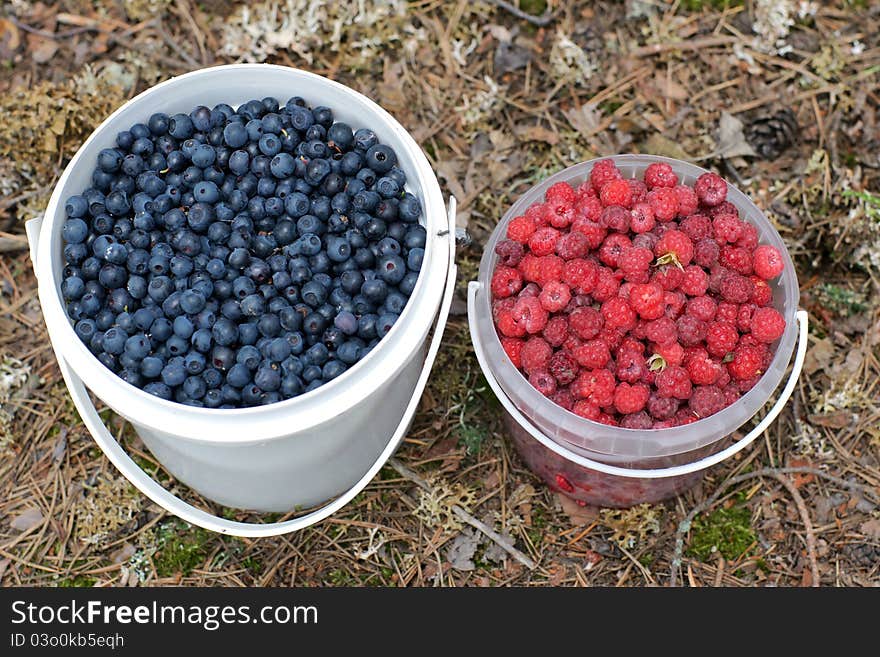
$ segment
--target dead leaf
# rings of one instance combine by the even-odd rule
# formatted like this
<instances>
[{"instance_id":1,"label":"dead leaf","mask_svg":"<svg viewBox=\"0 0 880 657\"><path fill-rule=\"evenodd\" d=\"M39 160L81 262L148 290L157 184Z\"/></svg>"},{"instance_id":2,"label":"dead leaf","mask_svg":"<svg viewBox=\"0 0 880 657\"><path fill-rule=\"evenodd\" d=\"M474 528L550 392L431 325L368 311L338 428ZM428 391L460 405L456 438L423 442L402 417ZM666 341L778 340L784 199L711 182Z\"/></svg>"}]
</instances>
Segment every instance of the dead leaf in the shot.
<instances>
[{"instance_id":1,"label":"dead leaf","mask_svg":"<svg viewBox=\"0 0 880 657\"><path fill-rule=\"evenodd\" d=\"M563 110L563 113L573 128L584 136L588 136L593 134L598 131L602 116L602 112L593 104L587 103L578 108L572 108L568 110Z\"/></svg>"},{"instance_id":2,"label":"dead leaf","mask_svg":"<svg viewBox=\"0 0 880 657\"><path fill-rule=\"evenodd\" d=\"M801 488L804 485L810 483L815 480L815 476L810 473L792 473L793 486L797 489ZM793 459L789 462L791 467L812 467L812 463L810 461L803 459Z\"/></svg>"},{"instance_id":3,"label":"dead leaf","mask_svg":"<svg viewBox=\"0 0 880 657\"><path fill-rule=\"evenodd\" d=\"M127 561L135 554L136 550L133 544L126 542L120 549L113 553L111 560L115 563L122 563Z\"/></svg>"},{"instance_id":4,"label":"dead leaf","mask_svg":"<svg viewBox=\"0 0 880 657\"><path fill-rule=\"evenodd\" d=\"M28 35L28 48L31 53L31 57L35 63L40 64L48 62L55 54L59 48L58 42L54 40L35 36L36 35Z\"/></svg>"},{"instance_id":5,"label":"dead leaf","mask_svg":"<svg viewBox=\"0 0 880 657\"><path fill-rule=\"evenodd\" d=\"M563 511L569 518L572 524L576 526L584 526L595 522L599 516L599 511L596 507L588 506L582 506L575 500L564 495L557 493L556 497L561 506Z\"/></svg>"},{"instance_id":6,"label":"dead leaf","mask_svg":"<svg viewBox=\"0 0 880 657\"><path fill-rule=\"evenodd\" d=\"M522 139L529 141L541 141L553 145L559 143L559 135L555 132L541 126L534 125L530 126L525 126L517 125L514 130L515 134Z\"/></svg>"},{"instance_id":7,"label":"dead leaf","mask_svg":"<svg viewBox=\"0 0 880 657\"><path fill-rule=\"evenodd\" d=\"M756 156L755 152L746 140L743 131L743 123L728 112L722 112L720 120L718 138L715 154L728 159L736 157L749 156Z\"/></svg>"},{"instance_id":8,"label":"dead leaf","mask_svg":"<svg viewBox=\"0 0 880 657\"><path fill-rule=\"evenodd\" d=\"M676 142L658 133L652 133L642 145L640 150L644 153L654 155L669 157L682 160L690 160L691 156Z\"/></svg>"},{"instance_id":9,"label":"dead leaf","mask_svg":"<svg viewBox=\"0 0 880 657\"><path fill-rule=\"evenodd\" d=\"M880 539L880 519L874 518L861 524L859 528L864 535L873 539Z\"/></svg>"},{"instance_id":10,"label":"dead leaf","mask_svg":"<svg viewBox=\"0 0 880 657\"><path fill-rule=\"evenodd\" d=\"M37 526L43 522L44 517L40 509L36 507L31 507L14 518L10 523L11 528L21 532L25 532Z\"/></svg>"},{"instance_id":11,"label":"dead leaf","mask_svg":"<svg viewBox=\"0 0 880 657\"><path fill-rule=\"evenodd\" d=\"M670 98L674 100L683 100L690 97L690 93L680 84L671 77L662 72L658 72L654 79L654 86L661 96Z\"/></svg>"},{"instance_id":12,"label":"dead leaf","mask_svg":"<svg viewBox=\"0 0 880 657\"><path fill-rule=\"evenodd\" d=\"M9 20L5 18L0 18L0 59L6 60L11 59L14 53L21 44L21 40L17 26Z\"/></svg>"},{"instance_id":13,"label":"dead leaf","mask_svg":"<svg viewBox=\"0 0 880 657\"><path fill-rule=\"evenodd\" d=\"M467 529L458 534L453 540L446 552L447 558L452 567L460 571L471 571L475 569L473 558L480 543L481 535L474 529Z\"/></svg>"},{"instance_id":14,"label":"dead leaf","mask_svg":"<svg viewBox=\"0 0 880 657\"><path fill-rule=\"evenodd\" d=\"M823 414L812 414L808 416L809 422L830 428L840 429L850 425L852 418L852 413L844 410Z\"/></svg>"},{"instance_id":15,"label":"dead leaf","mask_svg":"<svg viewBox=\"0 0 880 657\"><path fill-rule=\"evenodd\" d=\"M531 52L524 48L508 41L500 41L496 49L494 56L494 66L496 75L501 75L521 69L526 67L532 58Z\"/></svg>"},{"instance_id":16,"label":"dead leaf","mask_svg":"<svg viewBox=\"0 0 880 657\"><path fill-rule=\"evenodd\" d=\"M822 338L814 342L810 347L805 357L804 368L805 373L812 374L819 370L825 370L833 360L835 351L832 342L827 338Z\"/></svg>"}]
</instances>

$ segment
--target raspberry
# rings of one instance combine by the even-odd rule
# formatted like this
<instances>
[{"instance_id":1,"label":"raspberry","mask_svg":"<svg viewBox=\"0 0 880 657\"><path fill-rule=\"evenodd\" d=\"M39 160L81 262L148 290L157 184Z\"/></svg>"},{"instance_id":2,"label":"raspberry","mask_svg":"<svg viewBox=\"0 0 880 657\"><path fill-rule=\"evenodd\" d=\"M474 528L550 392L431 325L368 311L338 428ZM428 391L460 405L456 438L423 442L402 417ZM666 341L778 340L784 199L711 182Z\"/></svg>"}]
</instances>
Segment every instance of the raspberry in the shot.
<instances>
[{"instance_id":1,"label":"raspberry","mask_svg":"<svg viewBox=\"0 0 880 657\"><path fill-rule=\"evenodd\" d=\"M578 416L597 422L601 414L601 412L598 405L593 402L583 399L575 402L570 410Z\"/></svg>"},{"instance_id":2,"label":"raspberry","mask_svg":"<svg viewBox=\"0 0 880 657\"><path fill-rule=\"evenodd\" d=\"M547 324L548 318L548 314L537 297L519 297L513 309L513 315L515 319L527 332L532 334L541 332Z\"/></svg>"},{"instance_id":3,"label":"raspberry","mask_svg":"<svg viewBox=\"0 0 880 657\"><path fill-rule=\"evenodd\" d=\"M659 357L666 366L678 366L682 364L684 357L684 348L677 342L673 342L666 344L653 344L653 350L654 354Z\"/></svg>"},{"instance_id":4,"label":"raspberry","mask_svg":"<svg viewBox=\"0 0 880 657\"><path fill-rule=\"evenodd\" d=\"M600 200L604 206L619 206L622 208L629 208L632 204L632 190L627 180L621 179L617 179L608 182L601 187L599 196Z\"/></svg>"},{"instance_id":5,"label":"raspberry","mask_svg":"<svg viewBox=\"0 0 880 657\"><path fill-rule=\"evenodd\" d=\"M752 295L754 285L750 279L732 272L728 272L721 280L719 290L720 295L724 300L736 303L743 303L748 301Z\"/></svg>"},{"instance_id":6,"label":"raspberry","mask_svg":"<svg viewBox=\"0 0 880 657\"><path fill-rule=\"evenodd\" d=\"M627 232L630 228L631 212L623 207L618 205L611 205L603 209L599 219L599 223L606 228L623 233Z\"/></svg>"},{"instance_id":7,"label":"raspberry","mask_svg":"<svg viewBox=\"0 0 880 657\"><path fill-rule=\"evenodd\" d=\"M772 290L765 280L756 276L751 276L750 279L753 282L754 286L751 302L758 306L766 306L772 301L773 295L773 291Z\"/></svg>"},{"instance_id":8,"label":"raspberry","mask_svg":"<svg viewBox=\"0 0 880 657\"><path fill-rule=\"evenodd\" d=\"M601 313L604 319L605 328L618 328L625 331L630 330L635 326L636 320L636 313L630 305L625 299L618 297L609 299L602 304L601 309Z\"/></svg>"},{"instance_id":9,"label":"raspberry","mask_svg":"<svg viewBox=\"0 0 880 657\"><path fill-rule=\"evenodd\" d=\"M547 324L543 330L542 335L546 341L554 347L559 347L564 343L569 334L568 329L568 320L562 316L557 316L549 319Z\"/></svg>"},{"instance_id":10,"label":"raspberry","mask_svg":"<svg viewBox=\"0 0 880 657\"><path fill-rule=\"evenodd\" d=\"M573 290L580 294L589 294L595 287L598 277L598 267L593 261L576 258L565 262L563 270L562 279Z\"/></svg>"},{"instance_id":11,"label":"raspberry","mask_svg":"<svg viewBox=\"0 0 880 657\"><path fill-rule=\"evenodd\" d=\"M498 317L501 312L512 312L516 300L512 298L506 298L504 299L499 299L492 302L492 320L497 322Z\"/></svg>"},{"instance_id":12,"label":"raspberry","mask_svg":"<svg viewBox=\"0 0 880 657\"><path fill-rule=\"evenodd\" d=\"M557 281L561 279L563 273L565 261L555 255L551 255L541 257L536 259L535 277L534 281L540 285L544 285L549 281ZM524 273L524 279L528 280Z\"/></svg>"},{"instance_id":13,"label":"raspberry","mask_svg":"<svg viewBox=\"0 0 880 657\"><path fill-rule=\"evenodd\" d=\"M735 324L738 312L738 306L729 302L722 301L717 304L715 321L724 321Z\"/></svg>"},{"instance_id":14,"label":"raspberry","mask_svg":"<svg viewBox=\"0 0 880 657\"><path fill-rule=\"evenodd\" d=\"M708 288L709 291L718 294L720 291L722 280L731 272L726 268L719 264L717 264L710 269Z\"/></svg>"},{"instance_id":15,"label":"raspberry","mask_svg":"<svg viewBox=\"0 0 880 657\"><path fill-rule=\"evenodd\" d=\"M585 340L589 340L595 338L603 327L603 316L596 310L590 307L580 307L571 312L568 318L569 324L569 329L574 332L577 336Z\"/></svg>"},{"instance_id":16,"label":"raspberry","mask_svg":"<svg viewBox=\"0 0 880 657\"><path fill-rule=\"evenodd\" d=\"M539 300L543 308L549 312L557 312L565 308L571 299L571 294L568 286L562 282L554 281L549 281L543 288L539 296Z\"/></svg>"},{"instance_id":17,"label":"raspberry","mask_svg":"<svg viewBox=\"0 0 880 657\"><path fill-rule=\"evenodd\" d=\"M589 252L590 248L589 239L582 233L575 231L564 234L556 243L556 253L565 260L569 260L577 258L582 258Z\"/></svg>"},{"instance_id":18,"label":"raspberry","mask_svg":"<svg viewBox=\"0 0 880 657\"><path fill-rule=\"evenodd\" d=\"M723 391L716 385L700 385L695 388L688 402L690 410L699 418L707 417L725 408L727 404Z\"/></svg>"},{"instance_id":19,"label":"raspberry","mask_svg":"<svg viewBox=\"0 0 880 657\"><path fill-rule=\"evenodd\" d=\"M620 268L624 273L626 279L635 282L633 279L642 275L647 276L653 259L653 253L649 249L632 246L622 248L619 259Z\"/></svg>"},{"instance_id":20,"label":"raspberry","mask_svg":"<svg viewBox=\"0 0 880 657\"><path fill-rule=\"evenodd\" d=\"M518 295L518 298L531 297L538 297L542 288L538 284L531 282L525 285Z\"/></svg>"},{"instance_id":21,"label":"raspberry","mask_svg":"<svg viewBox=\"0 0 880 657\"><path fill-rule=\"evenodd\" d=\"M761 378L759 374L749 379L741 380L736 383L738 391L743 394L749 391Z\"/></svg>"},{"instance_id":22,"label":"raspberry","mask_svg":"<svg viewBox=\"0 0 880 657\"><path fill-rule=\"evenodd\" d=\"M530 253L525 253L517 268L520 272L524 280L532 282L536 281L539 275L538 271L540 267L540 263L539 259Z\"/></svg>"},{"instance_id":23,"label":"raspberry","mask_svg":"<svg viewBox=\"0 0 880 657\"><path fill-rule=\"evenodd\" d=\"M613 405L615 385L614 376L607 368L589 371L581 372L578 377L571 385L570 389L575 398L588 400L603 408Z\"/></svg>"},{"instance_id":24,"label":"raspberry","mask_svg":"<svg viewBox=\"0 0 880 657\"><path fill-rule=\"evenodd\" d=\"M555 404L567 410L572 410L574 403L574 399L570 391L566 388L556 390L558 391L553 395L550 398Z\"/></svg>"},{"instance_id":25,"label":"raspberry","mask_svg":"<svg viewBox=\"0 0 880 657\"><path fill-rule=\"evenodd\" d=\"M685 266L689 264L693 258L694 254L694 245L690 238L683 232L678 230L673 229L665 231L655 246L654 252L658 257L658 264L664 264L675 263Z\"/></svg>"},{"instance_id":26,"label":"raspberry","mask_svg":"<svg viewBox=\"0 0 880 657\"><path fill-rule=\"evenodd\" d=\"M644 343L641 339L637 339L631 335L624 337L616 348L617 353L619 358L623 354L629 352L640 354L644 354L646 348Z\"/></svg>"},{"instance_id":27,"label":"raspberry","mask_svg":"<svg viewBox=\"0 0 880 657\"><path fill-rule=\"evenodd\" d=\"M699 344L705 339L706 335L707 327L706 323L691 315L683 314L676 322L676 326L678 333L679 342L684 346L694 346Z\"/></svg>"},{"instance_id":28,"label":"raspberry","mask_svg":"<svg viewBox=\"0 0 880 657\"><path fill-rule=\"evenodd\" d=\"M664 303L666 307L665 315L671 319L676 319L681 315L684 310L686 302L686 298L683 293L674 291L669 291L664 294Z\"/></svg>"},{"instance_id":29,"label":"raspberry","mask_svg":"<svg viewBox=\"0 0 880 657\"><path fill-rule=\"evenodd\" d=\"M644 248L650 250L653 257L653 249L659 239L659 235L652 232L637 234L632 238L633 247L640 248Z\"/></svg>"},{"instance_id":30,"label":"raspberry","mask_svg":"<svg viewBox=\"0 0 880 657\"><path fill-rule=\"evenodd\" d=\"M697 211L699 203L697 196L693 189L685 185L676 185L673 190L675 192L679 205L679 216L686 217L693 215Z\"/></svg>"},{"instance_id":31,"label":"raspberry","mask_svg":"<svg viewBox=\"0 0 880 657\"><path fill-rule=\"evenodd\" d=\"M549 371L543 370L536 370L529 375L528 379L530 384L543 395L549 397L557 391L557 383L555 378L551 375Z\"/></svg>"},{"instance_id":32,"label":"raspberry","mask_svg":"<svg viewBox=\"0 0 880 657\"><path fill-rule=\"evenodd\" d=\"M528 245L531 253L537 256L546 256L555 252L556 244L560 237L560 233L557 229L550 227L543 227L536 230L528 240Z\"/></svg>"},{"instance_id":33,"label":"raspberry","mask_svg":"<svg viewBox=\"0 0 880 657\"><path fill-rule=\"evenodd\" d=\"M739 211L737 207L728 201L724 200L720 204L713 206L707 206L705 209L712 218L713 218L722 214L731 215L739 219Z\"/></svg>"},{"instance_id":34,"label":"raspberry","mask_svg":"<svg viewBox=\"0 0 880 657\"><path fill-rule=\"evenodd\" d=\"M501 299L515 295L521 288L524 281L518 270L505 266L498 266L493 274L491 281L491 291L494 298Z\"/></svg>"},{"instance_id":35,"label":"raspberry","mask_svg":"<svg viewBox=\"0 0 880 657\"><path fill-rule=\"evenodd\" d=\"M564 352L560 351L553 354L549 362L548 369L560 386L565 386L571 383L577 376L579 369L578 365L572 357Z\"/></svg>"},{"instance_id":36,"label":"raspberry","mask_svg":"<svg viewBox=\"0 0 880 657\"><path fill-rule=\"evenodd\" d=\"M650 280L658 284L666 291L672 291L679 287L683 278L683 271L676 266L671 265L662 265L656 269Z\"/></svg>"},{"instance_id":37,"label":"raspberry","mask_svg":"<svg viewBox=\"0 0 880 657\"><path fill-rule=\"evenodd\" d=\"M751 275L753 269L752 256L749 251L743 248L726 244L720 248L719 262L724 266L731 270L743 275Z\"/></svg>"},{"instance_id":38,"label":"raspberry","mask_svg":"<svg viewBox=\"0 0 880 657\"><path fill-rule=\"evenodd\" d=\"M705 334L706 348L710 355L719 358L724 357L736 347L739 336L738 332L734 324L728 321L713 321L707 325Z\"/></svg>"},{"instance_id":39,"label":"raspberry","mask_svg":"<svg viewBox=\"0 0 880 657\"><path fill-rule=\"evenodd\" d=\"M609 362L611 355L607 344L600 340L590 340L576 348L573 353L574 358L580 366L589 369L598 369L603 367Z\"/></svg>"},{"instance_id":40,"label":"raspberry","mask_svg":"<svg viewBox=\"0 0 880 657\"><path fill-rule=\"evenodd\" d=\"M592 292L592 296L594 300L600 303L613 298L617 295L620 285L612 270L605 267L599 267L597 280L594 288Z\"/></svg>"},{"instance_id":41,"label":"raspberry","mask_svg":"<svg viewBox=\"0 0 880 657\"><path fill-rule=\"evenodd\" d=\"M607 160L596 161L590 174L590 182L595 191L599 191L606 183L623 177L612 160Z\"/></svg>"},{"instance_id":42,"label":"raspberry","mask_svg":"<svg viewBox=\"0 0 880 657\"><path fill-rule=\"evenodd\" d=\"M521 369L521 353L524 341L519 339L503 337L500 341L505 352L508 356L516 369Z\"/></svg>"},{"instance_id":43,"label":"raspberry","mask_svg":"<svg viewBox=\"0 0 880 657\"><path fill-rule=\"evenodd\" d=\"M644 173L644 181L649 189L661 187L674 188L678 183L678 177L668 163L662 162L649 164Z\"/></svg>"},{"instance_id":44,"label":"raspberry","mask_svg":"<svg viewBox=\"0 0 880 657\"><path fill-rule=\"evenodd\" d=\"M635 383L644 379L648 372L648 368L646 360L641 353L633 351L627 351L619 354L616 360L616 375L619 380L629 383Z\"/></svg>"},{"instance_id":45,"label":"raspberry","mask_svg":"<svg viewBox=\"0 0 880 657\"><path fill-rule=\"evenodd\" d=\"M760 245L755 250L753 256L753 265L755 274L765 280L770 280L778 276L782 272L784 265L781 253L774 247L770 245Z\"/></svg>"},{"instance_id":46,"label":"raspberry","mask_svg":"<svg viewBox=\"0 0 880 657\"><path fill-rule=\"evenodd\" d=\"M745 249L750 253L754 252L758 245L758 233L756 228L751 224L747 222L742 222L742 228L740 238L735 242L736 246Z\"/></svg>"},{"instance_id":47,"label":"raspberry","mask_svg":"<svg viewBox=\"0 0 880 657\"><path fill-rule=\"evenodd\" d=\"M520 357L523 370L528 374L541 370L545 370L548 368L550 359L552 355L552 348L543 338L537 337L530 337L523 345L520 351Z\"/></svg>"},{"instance_id":48,"label":"raspberry","mask_svg":"<svg viewBox=\"0 0 880 657\"><path fill-rule=\"evenodd\" d=\"M610 415L606 413L600 413L596 421L600 423L605 424L611 426L617 426L619 423L615 418Z\"/></svg>"},{"instance_id":49,"label":"raspberry","mask_svg":"<svg viewBox=\"0 0 880 657\"><path fill-rule=\"evenodd\" d=\"M576 203L575 208L580 217L593 222L597 222L603 209L601 201L595 196L591 196L587 197L581 198Z\"/></svg>"},{"instance_id":50,"label":"raspberry","mask_svg":"<svg viewBox=\"0 0 880 657\"><path fill-rule=\"evenodd\" d=\"M736 324L740 333L748 333L750 330L752 318L757 307L754 304L744 303L738 307Z\"/></svg>"},{"instance_id":51,"label":"raspberry","mask_svg":"<svg viewBox=\"0 0 880 657\"><path fill-rule=\"evenodd\" d=\"M695 265L689 265L684 270L679 288L682 292L689 296L696 297L704 295L708 289L709 279L704 269Z\"/></svg>"},{"instance_id":52,"label":"raspberry","mask_svg":"<svg viewBox=\"0 0 880 657\"><path fill-rule=\"evenodd\" d=\"M526 244L537 228L537 224L533 218L526 216L519 216L514 218L508 223L507 230L507 238L522 244Z\"/></svg>"},{"instance_id":53,"label":"raspberry","mask_svg":"<svg viewBox=\"0 0 880 657\"><path fill-rule=\"evenodd\" d=\"M658 396L663 397L673 397L684 401L690 397L692 386L690 379L686 370L680 366L674 365L669 365L657 374L655 382Z\"/></svg>"},{"instance_id":54,"label":"raspberry","mask_svg":"<svg viewBox=\"0 0 880 657\"><path fill-rule=\"evenodd\" d=\"M708 217L702 214L692 214L680 222L680 229L692 239L695 243L704 238L712 237L712 222Z\"/></svg>"},{"instance_id":55,"label":"raspberry","mask_svg":"<svg viewBox=\"0 0 880 657\"><path fill-rule=\"evenodd\" d=\"M525 210L524 216L534 223L536 228L538 227L547 225L546 210L544 203L535 203Z\"/></svg>"},{"instance_id":56,"label":"raspberry","mask_svg":"<svg viewBox=\"0 0 880 657\"><path fill-rule=\"evenodd\" d=\"M549 187L545 194L545 202L550 203L557 204L561 203L566 204L574 204L577 199L577 193L568 182L559 182Z\"/></svg>"},{"instance_id":57,"label":"raspberry","mask_svg":"<svg viewBox=\"0 0 880 657\"><path fill-rule=\"evenodd\" d=\"M742 381L753 378L761 373L763 353L759 347L743 345L738 347L733 354L732 360L728 363L727 368L732 378L737 381Z\"/></svg>"},{"instance_id":58,"label":"raspberry","mask_svg":"<svg viewBox=\"0 0 880 657\"><path fill-rule=\"evenodd\" d=\"M668 188L656 188L649 192L647 197L647 201L651 207L656 221L661 222L668 222L675 218L679 211L679 204L678 197L672 189Z\"/></svg>"},{"instance_id":59,"label":"raspberry","mask_svg":"<svg viewBox=\"0 0 880 657\"><path fill-rule=\"evenodd\" d=\"M654 228L656 224L653 210L650 204L645 202L637 202L630 212L630 229L637 234L646 233Z\"/></svg>"},{"instance_id":60,"label":"raspberry","mask_svg":"<svg viewBox=\"0 0 880 657\"><path fill-rule=\"evenodd\" d=\"M516 267L522 259L525 251L522 244L513 240L507 239L498 242L495 247L494 251L499 257L501 264L510 267Z\"/></svg>"},{"instance_id":61,"label":"raspberry","mask_svg":"<svg viewBox=\"0 0 880 657\"><path fill-rule=\"evenodd\" d=\"M623 414L631 414L640 412L644 409L650 395L650 390L645 384L637 384L631 385L627 383L621 383L616 388L614 392L613 403L617 411Z\"/></svg>"},{"instance_id":62,"label":"raspberry","mask_svg":"<svg viewBox=\"0 0 880 657\"><path fill-rule=\"evenodd\" d=\"M619 426L623 428L638 430L645 430L652 429L654 423L648 413L642 411L637 413L626 415L620 420Z\"/></svg>"},{"instance_id":63,"label":"raspberry","mask_svg":"<svg viewBox=\"0 0 880 657\"><path fill-rule=\"evenodd\" d=\"M742 223L740 219L734 215L728 214L719 214L713 218L713 232L715 241L720 245L726 243L734 243L739 239L742 234Z\"/></svg>"},{"instance_id":64,"label":"raspberry","mask_svg":"<svg viewBox=\"0 0 880 657\"><path fill-rule=\"evenodd\" d=\"M727 193L727 184L721 177L714 173L708 172L698 177L693 187L695 193L702 204L708 206L714 206L719 204L725 200Z\"/></svg>"},{"instance_id":65,"label":"raspberry","mask_svg":"<svg viewBox=\"0 0 880 657\"><path fill-rule=\"evenodd\" d=\"M715 318L717 305L714 299L708 296L702 295L691 298L687 303L686 313L695 317L705 322L709 322Z\"/></svg>"},{"instance_id":66,"label":"raspberry","mask_svg":"<svg viewBox=\"0 0 880 657\"><path fill-rule=\"evenodd\" d=\"M585 219L579 218L571 225L571 230L579 232L583 234L587 237L589 245L591 249L597 249L603 242L608 232L606 228L597 222Z\"/></svg>"},{"instance_id":67,"label":"raspberry","mask_svg":"<svg viewBox=\"0 0 880 657\"><path fill-rule=\"evenodd\" d=\"M666 420L673 417L678 409L680 402L673 397L666 398L658 396L656 393L652 393L649 398L647 404L647 409L652 418L659 420Z\"/></svg>"},{"instance_id":68,"label":"raspberry","mask_svg":"<svg viewBox=\"0 0 880 657\"><path fill-rule=\"evenodd\" d=\"M526 332L524 327L520 326L516 320L512 311L504 309L498 312L496 322L497 329L503 336L510 337L520 337L524 336Z\"/></svg>"},{"instance_id":69,"label":"raspberry","mask_svg":"<svg viewBox=\"0 0 880 657\"><path fill-rule=\"evenodd\" d=\"M704 356L690 358L685 364L685 368L692 382L697 385L710 385L716 383L721 375L722 367L719 363Z\"/></svg>"},{"instance_id":70,"label":"raspberry","mask_svg":"<svg viewBox=\"0 0 880 657\"><path fill-rule=\"evenodd\" d=\"M556 228L560 229L568 227L577 217L577 213L575 209L571 204L557 202L546 204L547 209L545 213L550 225Z\"/></svg>"},{"instance_id":71,"label":"raspberry","mask_svg":"<svg viewBox=\"0 0 880 657\"><path fill-rule=\"evenodd\" d=\"M644 319L652 320L657 319L663 315L664 309L664 291L662 287L656 283L641 284L634 285L629 295L629 301L631 308L637 312ZM603 313L605 312L603 304Z\"/></svg>"},{"instance_id":72,"label":"raspberry","mask_svg":"<svg viewBox=\"0 0 880 657\"><path fill-rule=\"evenodd\" d=\"M705 238L697 241L694 248L694 263L705 268L709 268L717 263L720 250L718 245L712 238Z\"/></svg>"},{"instance_id":73,"label":"raspberry","mask_svg":"<svg viewBox=\"0 0 880 657\"><path fill-rule=\"evenodd\" d=\"M632 196L632 204L633 206L638 203L644 202L647 196L648 188L642 180L634 179L627 179L627 183L629 184Z\"/></svg>"},{"instance_id":74,"label":"raspberry","mask_svg":"<svg viewBox=\"0 0 880 657\"><path fill-rule=\"evenodd\" d=\"M754 337L762 342L769 343L773 342L781 337L785 330L786 324L785 320L778 311L771 307L763 307L755 310L750 322L751 333Z\"/></svg>"},{"instance_id":75,"label":"raspberry","mask_svg":"<svg viewBox=\"0 0 880 657\"><path fill-rule=\"evenodd\" d=\"M669 344L676 341L678 337L676 323L671 319L667 317L661 317L648 323L646 329L646 337L651 341L661 345Z\"/></svg>"},{"instance_id":76,"label":"raspberry","mask_svg":"<svg viewBox=\"0 0 880 657\"><path fill-rule=\"evenodd\" d=\"M630 239L623 234L613 233L606 238L599 249L599 258L603 264L612 267L618 267L621 251L626 247L632 247Z\"/></svg>"}]
</instances>

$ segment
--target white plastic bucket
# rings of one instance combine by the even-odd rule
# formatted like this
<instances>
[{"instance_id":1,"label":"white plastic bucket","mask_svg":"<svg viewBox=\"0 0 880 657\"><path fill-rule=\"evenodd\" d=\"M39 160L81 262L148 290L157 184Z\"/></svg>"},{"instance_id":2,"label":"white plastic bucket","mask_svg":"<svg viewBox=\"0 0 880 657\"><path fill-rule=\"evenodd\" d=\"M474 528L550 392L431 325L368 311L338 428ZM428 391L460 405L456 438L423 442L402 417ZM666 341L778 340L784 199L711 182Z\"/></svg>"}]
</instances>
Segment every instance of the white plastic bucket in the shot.
<instances>
[{"instance_id":1,"label":"white plastic bucket","mask_svg":"<svg viewBox=\"0 0 880 657\"><path fill-rule=\"evenodd\" d=\"M85 142L59 179L43 219L28 222L27 229L45 322L63 376L82 419L105 454L135 486L164 509L198 526L239 537L275 535L300 529L326 518L356 496L369 482L398 446L412 419L438 349L451 302L456 270L454 262L454 198L447 213L436 177L418 144L392 116L366 97L338 83L307 72L282 66L241 64L204 69L168 80L133 98L103 122ZM66 198L88 187L98 151L113 144L117 133L157 112L188 112L197 105L235 104L272 95L283 101L298 94L314 105L330 106L336 119L375 130L381 142L393 148L408 179L407 188L422 201L427 240L420 278L403 313L388 334L360 363L318 389L272 405L242 409L193 408L157 398L127 383L103 366L77 337L66 314L60 290L63 265L61 232ZM89 398L89 391L130 423L159 462L179 480L218 504L257 511L286 512L334 501L306 515L281 523L255 524L232 522L191 506L164 489L138 467L108 432ZM433 324L434 332L430 346L425 343Z\"/></svg>"},{"instance_id":2,"label":"white plastic bucket","mask_svg":"<svg viewBox=\"0 0 880 657\"><path fill-rule=\"evenodd\" d=\"M550 185L565 181L577 186L588 177L595 159L565 169L527 191L502 218L485 247L477 280L469 283L468 308L470 331L477 358L488 382L506 411L504 421L512 440L529 467L551 487L587 504L621 507L662 500L679 493L698 482L705 469L733 455L752 443L778 416L793 391L802 368L807 344L807 313L798 309L799 291L794 266L781 237L761 211L740 191L729 185L728 200L738 208L741 216L757 228L761 242L773 245L783 254L785 268L782 275L770 284L773 291L773 305L787 320L786 330L775 346L775 357L760 381L734 404L713 415L688 425L653 431L632 430L593 422L567 411L539 393L516 368L504 352L491 317L490 280L497 261L494 246L505 237L508 222L544 196ZM669 162L682 182L691 184L706 170L688 163L662 157L642 155L624 155L611 157L626 178L639 177L652 162ZM783 380L796 343L797 349L792 370L776 403L755 428L726 448L727 439L762 408Z\"/></svg>"}]
</instances>

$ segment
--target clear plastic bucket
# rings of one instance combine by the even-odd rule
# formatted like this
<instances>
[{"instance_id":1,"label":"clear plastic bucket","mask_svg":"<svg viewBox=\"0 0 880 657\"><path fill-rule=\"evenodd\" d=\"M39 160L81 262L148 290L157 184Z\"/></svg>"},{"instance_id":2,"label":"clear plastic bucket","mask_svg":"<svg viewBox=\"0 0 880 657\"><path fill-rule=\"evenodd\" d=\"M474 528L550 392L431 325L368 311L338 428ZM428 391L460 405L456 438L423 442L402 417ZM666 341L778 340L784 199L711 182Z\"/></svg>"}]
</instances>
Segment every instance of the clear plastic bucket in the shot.
<instances>
[{"instance_id":1,"label":"clear plastic bucket","mask_svg":"<svg viewBox=\"0 0 880 657\"><path fill-rule=\"evenodd\" d=\"M711 416L688 425L668 429L643 431L610 426L584 419L560 407L533 388L504 352L491 317L490 280L496 265L495 245L506 236L507 223L543 197L550 185L564 181L576 187L588 177L596 159L567 168L527 191L507 212L493 232L483 252L477 281L470 282L468 301L470 330L478 360L493 390L506 409L505 424L517 448L530 468L553 488L588 504L619 507L669 498L698 482L704 469L742 449L758 435L754 430L725 450L729 437L747 422L767 403L782 381L796 344L801 339L793 370L778 402L756 429L763 430L781 410L799 375L806 346L806 313L798 312L799 288L794 266L782 239L765 215L741 192L730 185L727 199L737 207L742 218L757 227L760 241L775 246L783 255L785 267L781 276L771 283L774 306L786 320L786 331L774 346L775 357L760 381L736 403ZM684 183L691 184L706 170L686 162L648 155L622 155L611 157L625 178L639 177L652 162L667 162Z\"/></svg>"}]
</instances>

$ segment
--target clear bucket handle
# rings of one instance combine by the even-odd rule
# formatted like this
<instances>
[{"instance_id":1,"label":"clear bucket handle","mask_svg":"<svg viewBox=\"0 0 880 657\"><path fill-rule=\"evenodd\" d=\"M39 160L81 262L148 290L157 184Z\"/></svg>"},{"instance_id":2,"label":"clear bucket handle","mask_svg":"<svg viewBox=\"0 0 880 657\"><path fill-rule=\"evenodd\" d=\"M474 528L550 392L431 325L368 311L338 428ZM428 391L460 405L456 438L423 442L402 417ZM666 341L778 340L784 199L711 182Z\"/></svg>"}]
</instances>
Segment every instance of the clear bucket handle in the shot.
<instances>
[{"instance_id":1,"label":"clear bucket handle","mask_svg":"<svg viewBox=\"0 0 880 657\"><path fill-rule=\"evenodd\" d=\"M477 358L489 385L504 408L533 438L560 456L582 467L610 475L629 478L654 479L681 476L704 470L736 454L752 443L776 419L792 394L803 367L808 340L808 313L800 309L796 315L799 328L798 343L791 372L777 401L756 427L736 442L723 450L691 463L655 469L639 469L619 467L591 459L567 450L546 436L518 409L504 392L491 370L482 349L475 348ZM471 334L476 336L475 315L475 299L482 286L478 281L471 281L468 287L468 314Z\"/></svg>"}]
</instances>

